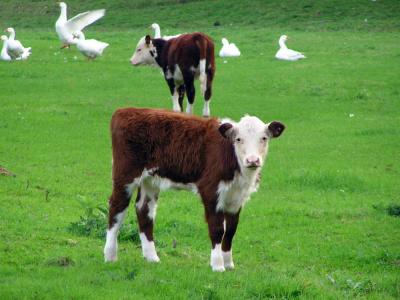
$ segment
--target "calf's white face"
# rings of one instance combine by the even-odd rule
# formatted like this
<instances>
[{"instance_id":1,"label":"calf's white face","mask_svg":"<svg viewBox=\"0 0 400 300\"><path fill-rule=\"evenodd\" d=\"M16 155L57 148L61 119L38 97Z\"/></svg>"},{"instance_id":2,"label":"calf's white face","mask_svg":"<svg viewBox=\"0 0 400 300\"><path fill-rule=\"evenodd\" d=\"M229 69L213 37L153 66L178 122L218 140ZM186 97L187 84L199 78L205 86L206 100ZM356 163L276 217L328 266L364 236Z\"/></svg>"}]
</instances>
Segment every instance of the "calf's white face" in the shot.
<instances>
[{"instance_id":1,"label":"calf's white face","mask_svg":"<svg viewBox=\"0 0 400 300\"><path fill-rule=\"evenodd\" d=\"M157 53L156 49L153 44L149 35L146 36L141 38L138 43L136 47L136 49L132 57L131 58L131 62L134 66L145 65L155 65L157 64L155 59L157 55Z\"/></svg>"},{"instance_id":2,"label":"calf's white face","mask_svg":"<svg viewBox=\"0 0 400 300\"><path fill-rule=\"evenodd\" d=\"M268 150L268 143L270 139L280 136L285 127L282 123L276 121L266 124L256 117L250 116L244 116L238 123L230 122L222 122L219 129L220 133L225 137L230 139L233 143L238 162L241 169L255 170L262 166Z\"/></svg>"}]
</instances>

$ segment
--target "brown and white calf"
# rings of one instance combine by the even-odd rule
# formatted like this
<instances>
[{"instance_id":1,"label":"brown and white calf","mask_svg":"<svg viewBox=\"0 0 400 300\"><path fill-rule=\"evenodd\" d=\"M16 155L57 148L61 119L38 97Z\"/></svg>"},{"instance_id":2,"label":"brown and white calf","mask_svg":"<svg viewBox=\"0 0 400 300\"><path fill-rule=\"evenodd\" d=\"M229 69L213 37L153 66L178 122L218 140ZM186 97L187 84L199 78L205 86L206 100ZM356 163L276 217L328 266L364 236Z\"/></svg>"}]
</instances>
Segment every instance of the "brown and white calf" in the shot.
<instances>
[{"instance_id":1,"label":"brown and white calf","mask_svg":"<svg viewBox=\"0 0 400 300\"><path fill-rule=\"evenodd\" d=\"M210 111L209 104L212 93L212 83L215 72L214 44L210 37L202 33L198 33L184 34L168 40L161 38L152 39L149 35L141 38L131 59L131 62L134 66L147 65L159 66L162 70L170 90L172 97L174 111L183 111L183 99L186 92L188 103L186 108L186 112L192 114L195 95L194 79L199 77L201 92L205 100L203 111L203 116L210 117Z\"/></svg>"},{"instance_id":2,"label":"brown and white calf","mask_svg":"<svg viewBox=\"0 0 400 300\"><path fill-rule=\"evenodd\" d=\"M232 241L238 224L240 211L252 192L256 191L260 172L267 154L269 140L281 135L285 127L282 123L275 121L266 124L256 117L245 116L237 123L227 119L220 121L214 118L206 119L185 114L162 110L127 108L117 110L112 117L111 125L113 160L113 190L109 202L109 223L104 251L105 261L115 261L117 257L117 235L127 210L133 192L138 189L135 205L137 216L143 256L147 261L158 262L159 258L156 252L153 236L153 227L160 190L171 188L188 189L200 195L205 208L205 214L212 246L211 255L211 266L213 271L223 271L234 267L232 256Z\"/></svg>"}]
</instances>

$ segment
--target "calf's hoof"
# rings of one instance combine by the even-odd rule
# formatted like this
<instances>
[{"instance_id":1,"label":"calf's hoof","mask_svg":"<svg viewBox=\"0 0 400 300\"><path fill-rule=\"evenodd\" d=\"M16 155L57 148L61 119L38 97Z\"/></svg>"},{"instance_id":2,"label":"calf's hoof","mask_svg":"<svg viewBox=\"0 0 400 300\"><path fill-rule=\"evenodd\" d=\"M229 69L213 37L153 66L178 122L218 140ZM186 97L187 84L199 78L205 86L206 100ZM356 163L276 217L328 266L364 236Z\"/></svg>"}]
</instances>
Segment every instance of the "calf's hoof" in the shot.
<instances>
[{"instance_id":1,"label":"calf's hoof","mask_svg":"<svg viewBox=\"0 0 400 300\"><path fill-rule=\"evenodd\" d=\"M224 272L225 270L224 266L212 266L212 271L215 272Z\"/></svg>"},{"instance_id":2,"label":"calf's hoof","mask_svg":"<svg viewBox=\"0 0 400 300\"><path fill-rule=\"evenodd\" d=\"M230 270L234 269L234 265L232 255L232 251L226 251L228 252L222 251L223 260L224 262L224 266L226 270Z\"/></svg>"},{"instance_id":3,"label":"calf's hoof","mask_svg":"<svg viewBox=\"0 0 400 300\"><path fill-rule=\"evenodd\" d=\"M216 272L223 272L225 271L224 262L222 255L219 254L213 251L212 251L210 263L211 266L213 271Z\"/></svg>"},{"instance_id":4,"label":"calf's hoof","mask_svg":"<svg viewBox=\"0 0 400 300\"><path fill-rule=\"evenodd\" d=\"M104 258L105 262L113 262L117 261L118 257L117 256L117 250L114 248L105 248L104 251Z\"/></svg>"},{"instance_id":5,"label":"calf's hoof","mask_svg":"<svg viewBox=\"0 0 400 300\"><path fill-rule=\"evenodd\" d=\"M157 263L161 261L160 260L158 256L156 255L152 255L151 256L147 256L143 257L147 260L146 261L153 263Z\"/></svg>"}]
</instances>

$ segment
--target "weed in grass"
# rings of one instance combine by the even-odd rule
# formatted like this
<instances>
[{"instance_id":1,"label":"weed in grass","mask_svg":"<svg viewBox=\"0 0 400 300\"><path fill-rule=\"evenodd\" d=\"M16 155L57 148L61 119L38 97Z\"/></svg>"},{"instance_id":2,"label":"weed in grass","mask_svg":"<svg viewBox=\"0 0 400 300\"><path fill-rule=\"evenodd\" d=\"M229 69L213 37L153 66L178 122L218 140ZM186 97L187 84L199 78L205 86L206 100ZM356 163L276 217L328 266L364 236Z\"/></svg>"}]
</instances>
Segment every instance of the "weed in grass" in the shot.
<instances>
[{"instance_id":1,"label":"weed in grass","mask_svg":"<svg viewBox=\"0 0 400 300\"><path fill-rule=\"evenodd\" d=\"M0 167L0 175L14 177L16 177L16 175L9 171L5 168L1 166Z\"/></svg>"},{"instance_id":2,"label":"weed in grass","mask_svg":"<svg viewBox=\"0 0 400 300\"><path fill-rule=\"evenodd\" d=\"M378 211L383 212L389 215L389 216L400 217L400 205L398 204L393 203L391 204L386 205L380 204L376 204L372 205L373 208Z\"/></svg>"},{"instance_id":3,"label":"weed in grass","mask_svg":"<svg viewBox=\"0 0 400 300\"><path fill-rule=\"evenodd\" d=\"M67 230L72 233L81 236L88 236L103 239L105 239L105 235L108 222L108 211L103 205L99 205L83 196L78 195L77 199L84 211L84 214L80 217L79 221L73 222L68 226ZM122 241L130 241L136 244L140 243L140 242L137 230L137 226L132 219L131 221L126 222L120 229L119 240Z\"/></svg>"},{"instance_id":4,"label":"weed in grass","mask_svg":"<svg viewBox=\"0 0 400 300\"><path fill-rule=\"evenodd\" d=\"M45 263L50 266L55 266L66 267L73 266L75 263L72 258L68 257L59 257L51 259L50 259Z\"/></svg>"},{"instance_id":5,"label":"weed in grass","mask_svg":"<svg viewBox=\"0 0 400 300\"><path fill-rule=\"evenodd\" d=\"M392 204L388 205L386 209L387 213L391 216L400 217L400 205L398 204Z\"/></svg>"}]
</instances>

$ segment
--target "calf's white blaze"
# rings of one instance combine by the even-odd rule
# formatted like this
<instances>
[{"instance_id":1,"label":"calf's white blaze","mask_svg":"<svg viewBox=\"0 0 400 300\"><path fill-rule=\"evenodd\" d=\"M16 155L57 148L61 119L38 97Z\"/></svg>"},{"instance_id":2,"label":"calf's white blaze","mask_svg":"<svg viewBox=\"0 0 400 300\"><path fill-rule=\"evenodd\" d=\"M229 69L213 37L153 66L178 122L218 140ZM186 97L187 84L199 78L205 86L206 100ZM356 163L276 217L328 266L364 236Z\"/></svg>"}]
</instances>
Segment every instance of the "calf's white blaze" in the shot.
<instances>
[{"instance_id":1,"label":"calf's white blaze","mask_svg":"<svg viewBox=\"0 0 400 300\"><path fill-rule=\"evenodd\" d=\"M156 49L151 41L150 42L149 44L146 44L145 37L142 37L139 41L136 47L136 49L134 53L131 58L131 63L136 66L141 65L157 65L155 58L156 56L157 58L157 53ZM153 53L153 57L150 53L151 50Z\"/></svg>"},{"instance_id":2,"label":"calf's white blaze","mask_svg":"<svg viewBox=\"0 0 400 300\"><path fill-rule=\"evenodd\" d=\"M229 181L221 181L218 186L217 211L222 211L232 213L237 213L249 199L251 194L257 191L258 185L257 180L262 166L268 151L268 124L266 124L256 117L244 116L237 124L228 119L222 120L222 123L229 123L233 125L231 132L231 137L234 143L235 154L238 160L240 171L235 173L233 180ZM254 158L258 158L259 166L249 168L248 158L254 161Z\"/></svg>"},{"instance_id":3,"label":"calf's white blaze","mask_svg":"<svg viewBox=\"0 0 400 300\"><path fill-rule=\"evenodd\" d=\"M247 161L248 159L259 158L259 167L262 167L265 157L268 151L268 125L263 122L256 117L246 116L241 119L239 123L234 124L234 145L235 151L241 170L246 169L249 165Z\"/></svg>"}]
</instances>

